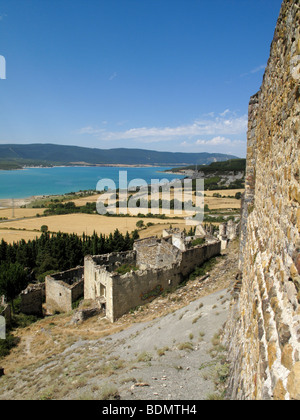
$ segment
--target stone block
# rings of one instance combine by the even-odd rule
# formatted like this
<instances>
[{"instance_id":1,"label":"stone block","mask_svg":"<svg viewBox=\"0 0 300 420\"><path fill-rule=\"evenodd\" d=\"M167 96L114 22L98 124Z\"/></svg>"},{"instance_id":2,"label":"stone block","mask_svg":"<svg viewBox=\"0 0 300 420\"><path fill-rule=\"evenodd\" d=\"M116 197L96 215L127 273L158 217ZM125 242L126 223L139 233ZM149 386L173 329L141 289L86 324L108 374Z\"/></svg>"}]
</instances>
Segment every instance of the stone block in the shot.
<instances>
[{"instance_id":1,"label":"stone block","mask_svg":"<svg viewBox=\"0 0 300 420\"><path fill-rule=\"evenodd\" d=\"M287 389L290 395L291 399L296 400L300 400L300 362L297 362L293 367L290 374L289 373L287 384Z\"/></svg>"}]
</instances>

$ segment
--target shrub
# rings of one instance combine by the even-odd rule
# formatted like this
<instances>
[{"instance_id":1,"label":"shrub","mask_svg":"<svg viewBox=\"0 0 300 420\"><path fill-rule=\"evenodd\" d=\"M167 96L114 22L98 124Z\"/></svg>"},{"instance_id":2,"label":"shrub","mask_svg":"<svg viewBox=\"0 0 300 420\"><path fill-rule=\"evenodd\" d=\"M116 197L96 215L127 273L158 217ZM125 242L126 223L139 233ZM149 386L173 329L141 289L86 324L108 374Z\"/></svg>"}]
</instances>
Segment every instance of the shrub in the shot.
<instances>
[{"instance_id":1,"label":"shrub","mask_svg":"<svg viewBox=\"0 0 300 420\"><path fill-rule=\"evenodd\" d=\"M133 271L137 271L138 269L138 267L134 265L130 264L123 264L114 271L118 273L118 274L123 275L129 272Z\"/></svg>"},{"instance_id":2,"label":"shrub","mask_svg":"<svg viewBox=\"0 0 300 420\"><path fill-rule=\"evenodd\" d=\"M198 238L194 240L191 243L192 246L194 247L199 245L203 245L205 242L205 238Z\"/></svg>"}]
</instances>

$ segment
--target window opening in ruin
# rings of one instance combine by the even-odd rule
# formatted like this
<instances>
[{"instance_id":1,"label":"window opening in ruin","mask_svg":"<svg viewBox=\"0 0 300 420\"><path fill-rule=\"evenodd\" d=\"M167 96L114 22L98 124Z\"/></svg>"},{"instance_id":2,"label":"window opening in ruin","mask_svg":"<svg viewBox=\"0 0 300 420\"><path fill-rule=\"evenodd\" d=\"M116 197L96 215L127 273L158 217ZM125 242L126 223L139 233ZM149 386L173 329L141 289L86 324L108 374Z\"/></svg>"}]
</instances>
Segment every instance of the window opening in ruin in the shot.
<instances>
[{"instance_id":1,"label":"window opening in ruin","mask_svg":"<svg viewBox=\"0 0 300 420\"><path fill-rule=\"evenodd\" d=\"M106 287L104 285L100 284L100 296L102 297L106 297Z\"/></svg>"}]
</instances>

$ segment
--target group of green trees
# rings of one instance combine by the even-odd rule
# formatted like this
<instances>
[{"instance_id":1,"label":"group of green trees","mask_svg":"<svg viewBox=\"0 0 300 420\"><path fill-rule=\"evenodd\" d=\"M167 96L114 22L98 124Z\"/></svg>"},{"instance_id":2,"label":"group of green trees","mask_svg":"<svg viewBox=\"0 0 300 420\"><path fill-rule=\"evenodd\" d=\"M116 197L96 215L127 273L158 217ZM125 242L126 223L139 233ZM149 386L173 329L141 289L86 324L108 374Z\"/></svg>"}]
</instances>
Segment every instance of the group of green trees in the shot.
<instances>
[{"instance_id":1,"label":"group of green trees","mask_svg":"<svg viewBox=\"0 0 300 420\"><path fill-rule=\"evenodd\" d=\"M11 302L24 288L26 288L29 282L35 279L43 281L46 274L56 271L64 271L83 264L85 255L94 255L131 250L134 242L139 236L137 230L130 234L123 235L116 229L114 233L107 236L95 233L92 236L61 233L51 234L47 232L43 232L40 238L26 242L22 239L19 243L9 244L2 240L0 244L0 295L4 294Z\"/></svg>"},{"instance_id":2,"label":"group of green trees","mask_svg":"<svg viewBox=\"0 0 300 420\"><path fill-rule=\"evenodd\" d=\"M94 202L87 202L86 205L82 206L76 206L74 202L68 202L64 204L65 203L58 202L60 203L52 203L45 209L44 214L45 216L54 215L59 215L76 213L80 213L91 214L96 213L96 203Z\"/></svg>"}]
</instances>

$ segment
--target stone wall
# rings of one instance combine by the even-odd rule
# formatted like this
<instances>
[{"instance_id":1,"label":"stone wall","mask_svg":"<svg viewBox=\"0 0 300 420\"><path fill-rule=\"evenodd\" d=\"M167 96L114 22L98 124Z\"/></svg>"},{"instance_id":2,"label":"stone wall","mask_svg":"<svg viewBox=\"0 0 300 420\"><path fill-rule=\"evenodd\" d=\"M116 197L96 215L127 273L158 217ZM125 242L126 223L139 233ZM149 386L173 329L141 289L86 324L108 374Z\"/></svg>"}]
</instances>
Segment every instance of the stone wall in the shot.
<instances>
[{"instance_id":1,"label":"stone wall","mask_svg":"<svg viewBox=\"0 0 300 420\"><path fill-rule=\"evenodd\" d=\"M126 251L122 252L115 252L107 254L95 256L92 257L96 265L102 266L106 266L106 267L109 271L113 271L120 266L124 264L136 264L136 255L135 251Z\"/></svg>"},{"instance_id":2,"label":"stone wall","mask_svg":"<svg viewBox=\"0 0 300 420\"><path fill-rule=\"evenodd\" d=\"M211 258L220 254L221 246L220 241L215 241L215 243L207 244L190 249L179 254L177 262L160 268L151 268L141 271L133 271L122 276L114 274L112 279L113 297L113 316L109 319L113 322L134 307L143 305L159 295L165 290L179 285L185 278L195 270L196 266L199 266Z\"/></svg>"},{"instance_id":3,"label":"stone wall","mask_svg":"<svg viewBox=\"0 0 300 420\"><path fill-rule=\"evenodd\" d=\"M199 266L212 257L220 254L221 246L220 241L215 241L209 244L205 244L182 252L167 241L151 238L135 243L135 252L122 253L123 261L126 261L126 254L131 262L131 258L135 255L139 270L122 275L110 270L111 264L108 262L115 259L116 254L108 254L105 256L89 256L85 258L84 272L85 280L85 285L84 296L85 300L101 298L105 298L106 302L106 317L112 322L135 307L145 304L168 288L176 286ZM162 262L158 260L164 253L166 254ZM105 265L98 264L105 261ZM170 264L166 263L170 260Z\"/></svg>"},{"instance_id":4,"label":"stone wall","mask_svg":"<svg viewBox=\"0 0 300 420\"><path fill-rule=\"evenodd\" d=\"M131 309L145 304L160 294L165 290L173 286L177 286L182 281L183 277L177 265L157 269L148 269L144 271L131 272L121 276L115 274L112 280L113 296L113 310L109 319L113 322Z\"/></svg>"},{"instance_id":5,"label":"stone wall","mask_svg":"<svg viewBox=\"0 0 300 420\"><path fill-rule=\"evenodd\" d=\"M48 314L52 314L56 312L68 312L72 310L72 304L77 300L84 295L84 281L83 277L84 273L84 267L78 267L71 270L55 274L51 276L47 276L45 280L46 294L46 306Z\"/></svg>"},{"instance_id":6,"label":"stone wall","mask_svg":"<svg viewBox=\"0 0 300 420\"><path fill-rule=\"evenodd\" d=\"M231 317L228 322L226 331L232 365L232 370L228 390L228 399L273 399L277 400L300 399L300 241L300 187L299 182L300 150L300 104L299 70L300 56L300 0L284 0L271 47L270 57L260 91L250 100L247 161L246 188L242 214L240 267L242 271L242 281L240 293L232 303Z\"/></svg>"},{"instance_id":7,"label":"stone wall","mask_svg":"<svg viewBox=\"0 0 300 420\"><path fill-rule=\"evenodd\" d=\"M20 311L25 314L30 315L35 315L39 316L43 314L43 303L45 300L45 282L40 284L31 284L24 290L20 293L21 298Z\"/></svg>"},{"instance_id":8,"label":"stone wall","mask_svg":"<svg viewBox=\"0 0 300 420\"><path fill-rule=\"evenodd\" d=\"M137 266L142 269L153 268L157 268L176 263L181 253L179 249L172 245L172 240L170 236L170 241L163 239L159 240L155 237L151 237L134 242L134 249L136 252L137 256L136 258Z\"/></svg>"},{"instance_id":9,"label":"stone wall","mask_svg":"<svg viewBox=\"0 0 300 420\"><path fill-rule=\"evenodd\" d=\"M180 265L180 271L184 278L193 272L197 266L200 266L211 258L220 255L221 251L221 242L218 240L214 240L213 242L195 247L182 252L181 256Z\"/></svg>"}]
</instances>

